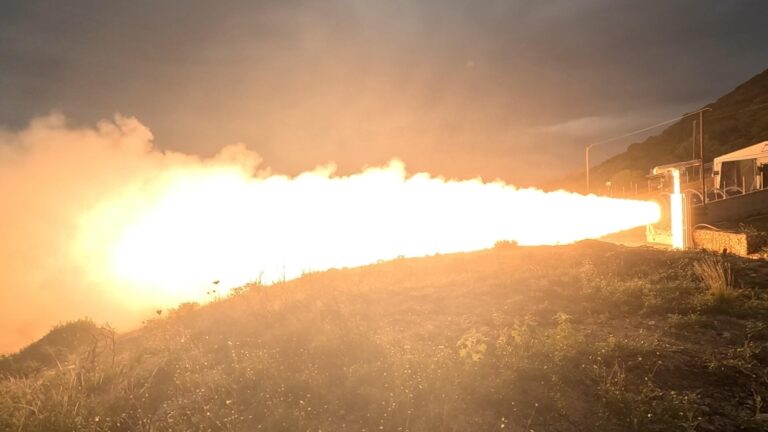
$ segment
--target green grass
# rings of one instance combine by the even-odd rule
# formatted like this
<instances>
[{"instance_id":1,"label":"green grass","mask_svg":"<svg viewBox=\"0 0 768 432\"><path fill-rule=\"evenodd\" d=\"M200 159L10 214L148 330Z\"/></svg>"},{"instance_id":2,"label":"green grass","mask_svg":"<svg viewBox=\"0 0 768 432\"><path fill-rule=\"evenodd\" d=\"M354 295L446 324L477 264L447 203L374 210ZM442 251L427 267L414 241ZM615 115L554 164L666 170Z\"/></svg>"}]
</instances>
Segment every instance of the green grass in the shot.
<instances>
[{"instance_id":1,"label":"green grass","mask_svg":"<svg viewBox=\"0 0 768 432\"><path fill-rule=\"evenodd\" d=\"M156 317L139 330L112 338L111 329L74 323L57 328L90 335L75 343L57 343L56 363L22 353L0 361L0 430L19 431L442 431L489 430L506 431L659 431L766 430L759 415L768 394L767 326L768 294L762 284L745 276L766 262L729 258L715 264L707 254L624 248L595 241L570 246L529 248L501 246L487 251L394 261L356 269L327 271L273 286L253 285L205 306L186 304ZM714 307L711 280L702 278L701 265L724 269L727 261L733 279L727 304Z\"/></svg>"}]
</instances>

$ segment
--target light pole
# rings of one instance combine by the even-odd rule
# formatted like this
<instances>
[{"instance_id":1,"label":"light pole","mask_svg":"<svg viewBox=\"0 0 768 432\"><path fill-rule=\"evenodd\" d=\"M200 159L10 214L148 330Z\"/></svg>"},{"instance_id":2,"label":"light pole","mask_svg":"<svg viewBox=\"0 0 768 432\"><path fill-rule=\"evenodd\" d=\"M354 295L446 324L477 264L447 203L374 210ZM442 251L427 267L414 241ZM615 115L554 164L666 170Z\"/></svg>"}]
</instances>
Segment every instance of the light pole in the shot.
<instances>
[{"instance_id":1,"label":"light pole","mask_svg":"<svg viewBox=\"0 0 768 432\"><path fill-rule=\"evenodd\" d=\"M589 166L590 168L589 161L589 153L590 149L594 146L594 144L590 144L585 147L585 154L586 176L586 193L589 194L590 190L590 179Z\"/></svg>"}]
</instances>

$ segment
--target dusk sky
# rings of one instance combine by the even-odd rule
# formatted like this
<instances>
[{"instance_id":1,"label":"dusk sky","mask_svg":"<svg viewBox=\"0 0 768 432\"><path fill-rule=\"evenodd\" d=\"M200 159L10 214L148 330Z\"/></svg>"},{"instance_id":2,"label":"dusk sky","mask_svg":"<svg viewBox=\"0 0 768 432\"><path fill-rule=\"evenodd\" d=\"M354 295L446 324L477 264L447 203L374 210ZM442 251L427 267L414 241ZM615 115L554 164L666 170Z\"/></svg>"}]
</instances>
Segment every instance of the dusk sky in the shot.
<instances>
[{"instance_id":1,"label":"dusk sky","mask_svg":"<svg viewBox=\"0 0 768 432\"><path fill-rule=\"evenodd\" d=\"M90 124L118 113L136 117L154 133L156 147L209 157L226 144L241 142L264 158L264 165L291 175L332 160L344 173L400 157L410 170L463 178L479 175L521 184L551 180L581 168L583 144L670 118L713 100L768 67L767 1L616 1L594 0L540 1L374 1L370 0L278 1L23 1L3 1L0 7L0 124L11 129L23 128L30 119L58 110L74 124ZM596 159L621 150L619 145L595 153Z\"/></svg>"}]
</instances>

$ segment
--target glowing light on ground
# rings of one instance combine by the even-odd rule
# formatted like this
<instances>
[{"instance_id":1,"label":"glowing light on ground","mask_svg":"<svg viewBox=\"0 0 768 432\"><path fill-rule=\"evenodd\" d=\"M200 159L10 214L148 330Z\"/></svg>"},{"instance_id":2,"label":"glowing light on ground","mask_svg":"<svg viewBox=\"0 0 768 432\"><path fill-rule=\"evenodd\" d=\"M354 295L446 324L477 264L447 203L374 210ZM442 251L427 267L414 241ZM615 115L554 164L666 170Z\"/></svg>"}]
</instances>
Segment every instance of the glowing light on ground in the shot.
<instances>
[{"instance_id":1,"label":"glowing light on ground","mask_svg":"<svg viewBox=\"0 0 768 432\"><path fill-rule=\"evenodd\" d=\"M407 175L403 164L395 161L384 167L372 168L353 176L333 176L333 167L325 167L291 178L283 176L252 177L238 167L179 171L152 189L124 191L90 211L81 221L81 234L77 242L81 255L93 261L94 267L108 269L97 276L134 287L133 294L150 296L166 303L199 298L211 281L220 280L223 287L233 287L257 280L267 282L299 276L302 272L368 264L387 259L484 249L501 240L513 240L522 245L548 245L569 243L655 222L660 216L656 203L576 194L563 191L546 193L535 189L521 189L499 182L485 183L479 180L454 181L423 174Z\"/></svg>"}]
</instances>

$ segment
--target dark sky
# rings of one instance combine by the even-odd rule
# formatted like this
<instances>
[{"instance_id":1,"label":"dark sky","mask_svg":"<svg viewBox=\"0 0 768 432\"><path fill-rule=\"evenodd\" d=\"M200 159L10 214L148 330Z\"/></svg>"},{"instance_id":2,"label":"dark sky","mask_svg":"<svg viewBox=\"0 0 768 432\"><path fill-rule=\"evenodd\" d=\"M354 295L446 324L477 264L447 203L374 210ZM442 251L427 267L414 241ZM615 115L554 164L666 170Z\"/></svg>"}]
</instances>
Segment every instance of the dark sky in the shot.
<instances>
[{"instance_id":1,"label":"dark sky","mask_svg":"<svg viewBox=\"0 0 768 432\"><path fill-rule=\"evenodd\" d=\"M294 173L334 160L344 173L400 156L411 169L458 177L484 176L519 183L545 181L581 168L582 145L669 118L709 102L768 67L768 1L685 1L533 0L518 1L392 0L139 1L4 1L0 1L0 125L21 128L33 117L60 110L76 124L88 123L120 113L135 116L154 132L157 147L208 156L229 143L242 142L259 153L276 172ZM595 155L600 157L621 150L620 144Z\"/></svg>"}]
</instances>

